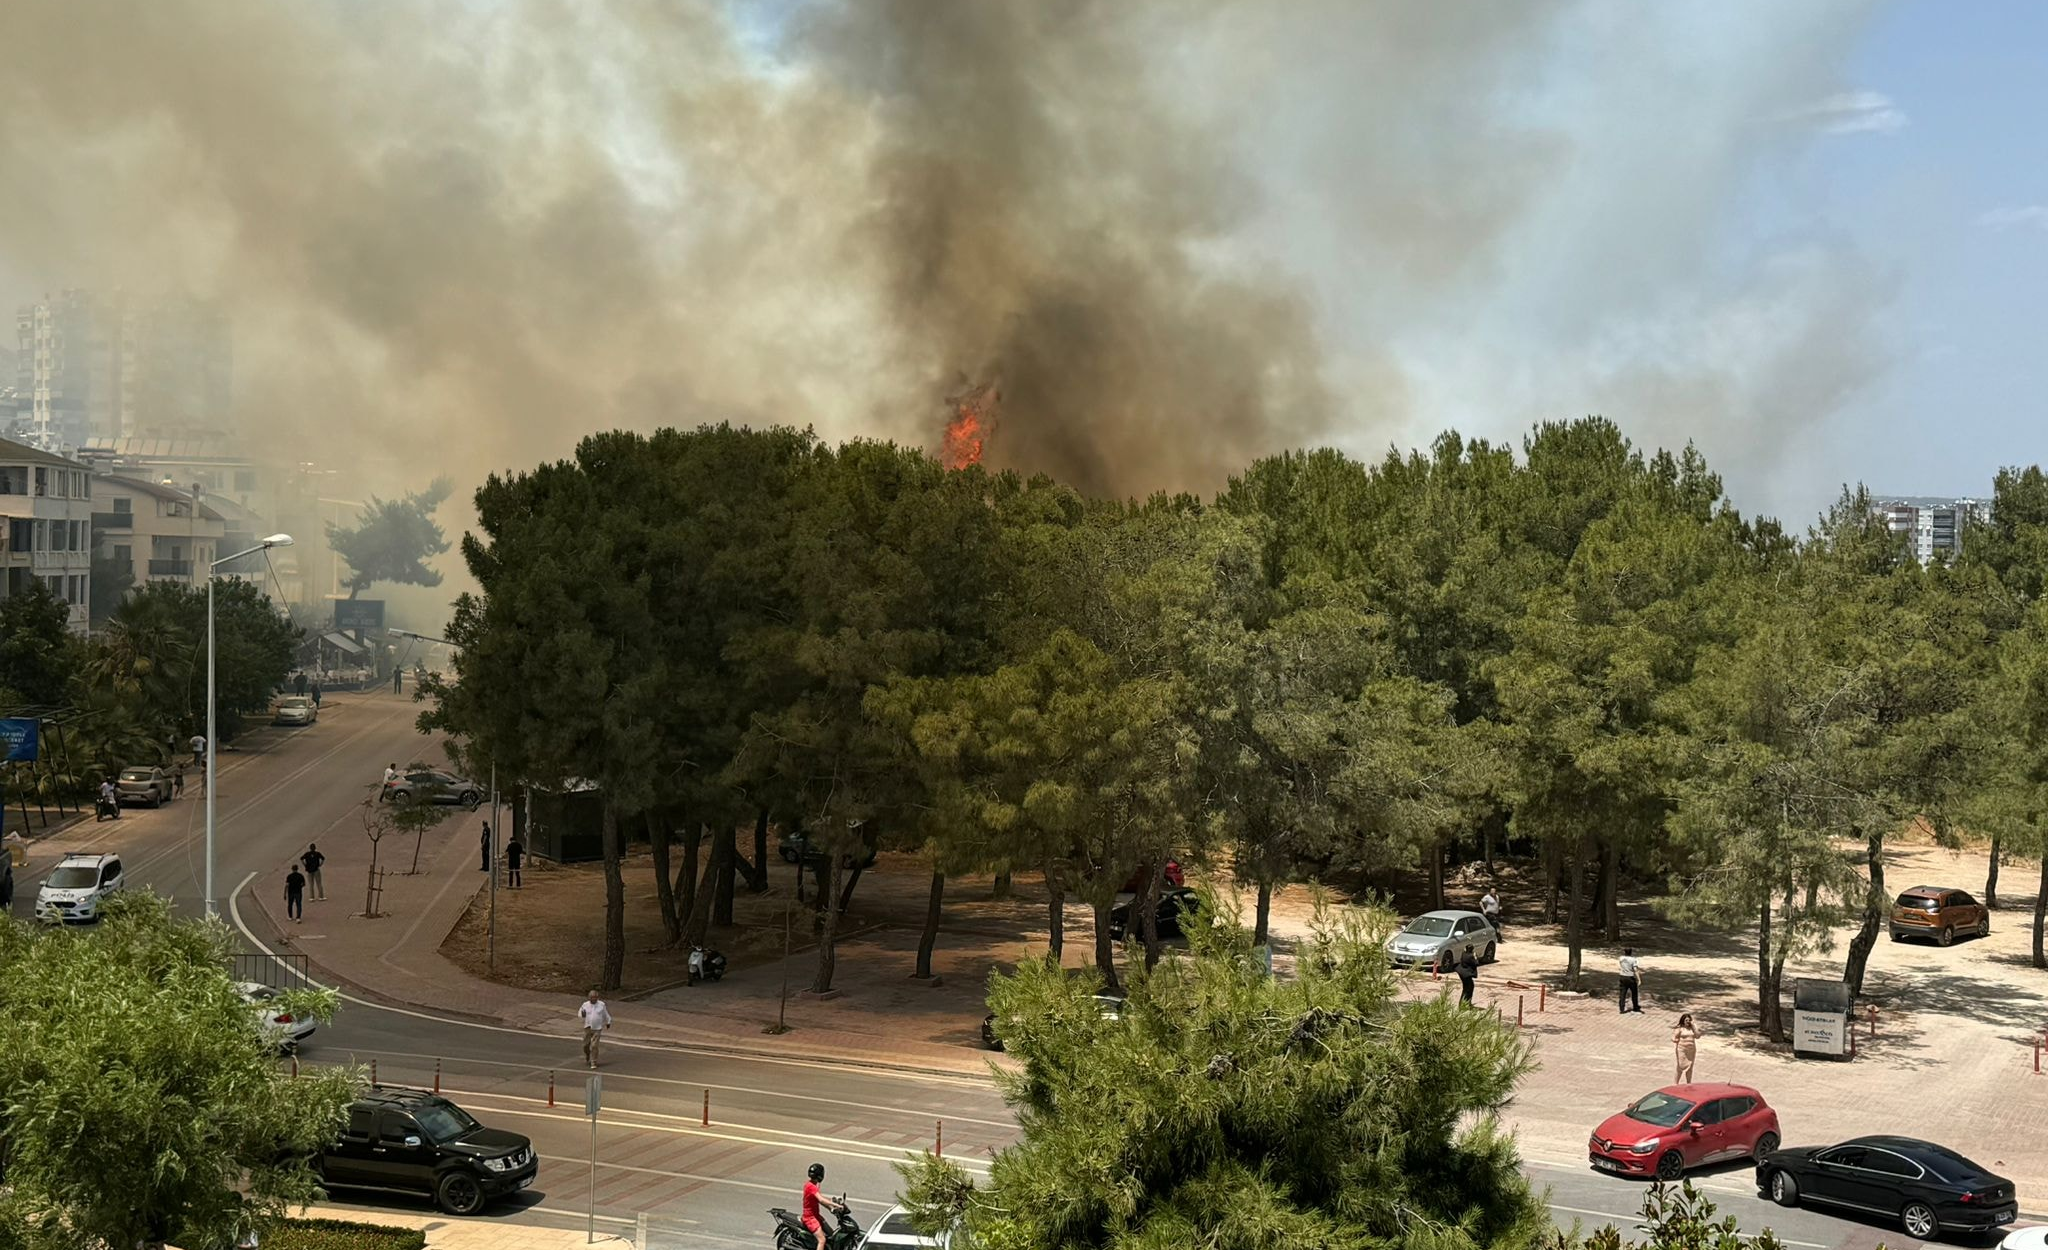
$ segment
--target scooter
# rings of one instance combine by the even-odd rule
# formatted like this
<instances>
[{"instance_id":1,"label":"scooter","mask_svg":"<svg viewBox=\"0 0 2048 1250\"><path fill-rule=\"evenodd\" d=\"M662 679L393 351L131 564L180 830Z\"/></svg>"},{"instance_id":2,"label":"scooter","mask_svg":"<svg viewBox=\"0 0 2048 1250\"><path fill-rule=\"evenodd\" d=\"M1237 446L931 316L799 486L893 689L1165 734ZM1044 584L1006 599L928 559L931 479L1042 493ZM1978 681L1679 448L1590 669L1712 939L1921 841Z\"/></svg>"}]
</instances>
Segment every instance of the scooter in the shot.
<instances>
[{"instance_id":1,"label":"scooter","mask_svg":"<svg viewBox=\"0 0 2048 1250\"><path fill-rule=\"evenodd\" d=\"M771 1208L768 1213L775 1218L774 1236L776 1250L816 1250L816 1238L803 1225L799 1214L782 1208ZM827 1209L826 1213L836 1219L836 1227L828 1227L826 1235L826 1250L856 1250L862 1240L862 1231L846 1202L845 1195L840 1195L837 1209Z\"/></svg>"},{"instance_id":2,"label":"scooter","mask_svg":"<svg viewBox=\"0 0 2048 1250\"><path fill-rule=\"evenodd\" d=\"M722 979L727 965L727 958L719 951L701 946L692 947L688 962L689 984L695 984L700 980L715 982Z\"/></svg>"},{"instance_id":3,"label":"scooter","mask_svg":"<svg viewBox=\"0 0 2048 1250\"><path fill-rule=\"evenodd\" d=\"M111 800L101 797L96 800L96 812L95 823L108 819L120 819L120 810L118 800Z\"/></svg>"}]
</instances>

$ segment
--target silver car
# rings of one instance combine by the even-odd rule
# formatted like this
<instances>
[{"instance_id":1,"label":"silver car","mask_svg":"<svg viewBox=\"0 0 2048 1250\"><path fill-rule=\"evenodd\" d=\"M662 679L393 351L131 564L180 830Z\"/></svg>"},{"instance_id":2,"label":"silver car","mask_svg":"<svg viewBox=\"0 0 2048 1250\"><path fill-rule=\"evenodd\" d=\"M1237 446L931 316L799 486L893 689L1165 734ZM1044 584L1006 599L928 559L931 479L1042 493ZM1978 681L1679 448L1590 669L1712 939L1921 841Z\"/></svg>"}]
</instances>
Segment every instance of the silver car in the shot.
<instances>
[{"instance_id":1,"label":"silver car","mask_svg":"<svg viewBox=\"0 0 2048 1250\"><path fill-rule=\"evenodd\" d=\"M302 696L286 696L279 701L274 716L274 724L281 725L305 726L313 723L317 718L317 707L309 698Z\"/></svg>"},{"instance_id":2,"label":"silver car","mask_svg":"<svg viewBox=\"0 0 2048 1250\"><path fill-rule=\"evenodd\" d=\"M1388 941L1387 950L1394 965L1448 966L1447 955L1452 962L1469 944L1479 962L1493 962L1500 935L1480 913L1462 910L1437 910L1418 916Z\"/></svg>"}]
</instances>

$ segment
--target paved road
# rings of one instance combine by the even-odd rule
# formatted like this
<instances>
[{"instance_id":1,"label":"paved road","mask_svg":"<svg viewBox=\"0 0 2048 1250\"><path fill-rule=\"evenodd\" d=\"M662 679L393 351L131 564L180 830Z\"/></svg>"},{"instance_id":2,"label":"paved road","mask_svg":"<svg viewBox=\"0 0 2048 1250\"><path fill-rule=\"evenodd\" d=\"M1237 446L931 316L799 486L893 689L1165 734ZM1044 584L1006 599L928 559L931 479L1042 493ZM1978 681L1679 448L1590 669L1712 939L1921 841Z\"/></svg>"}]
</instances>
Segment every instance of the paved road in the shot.
<instances>
[{"instance_id":1,"label":"paved road","mask_svg":"<svg viewBox=\"0 0 2048 1250\"><path fill-rule=\"evenodd\" d=\"M1014 1133L1014 1124L990 1086L979 1081L661 1047L609 1046L598 1129L595 1204L601 1230L627 1234L643 1211L698 1244L764 1245L769 1205L792 1206L807 1162L826 1164L829 1190L846 1192L865 1223L885 1209L898 1183L890 1166L907 1152L935 1146L977 1171ZM335 1021L307 1044L304 1062L375 1064L380 1082L432 1087L438 1073L441 1087L481 1119L531 1135L544 1161L535 1189L481 1219L580 1226L592 1202L590 1122L583 1116L584 1076L576 1042L399 1010L350 997ZM224 900L242 879L283 862L310 842L357 837L355 806L369 794L386 762L419 757L423 744L410 725L417 705L385 695L338 695L309 730L257 730L224 762L219 800L217 881ZM199 912L203 801L190 789L186 798L158 812L131 811L118 825L92 826L66 844L116 846L126 854L131 883L173 896L182 911ZM1768 1225L1797 1250L1873 1250L1880 1241L1899 1248L1914 1244L1895 1230L1774 1206L1756 1197L1745 1167L1701 1179L1714 1201L1751 1233ZM1531 1160L1560 1225L1634 1224L1644 1186L1590 1172L1580 1158ZM26 915L49 854L42 850L18 893L16 912ZM341 1194L347 1204L388 1205L381 1197ZM549 1075L555 1079L555 1106L547 1105Z\"/></svg>"}]
</instances>

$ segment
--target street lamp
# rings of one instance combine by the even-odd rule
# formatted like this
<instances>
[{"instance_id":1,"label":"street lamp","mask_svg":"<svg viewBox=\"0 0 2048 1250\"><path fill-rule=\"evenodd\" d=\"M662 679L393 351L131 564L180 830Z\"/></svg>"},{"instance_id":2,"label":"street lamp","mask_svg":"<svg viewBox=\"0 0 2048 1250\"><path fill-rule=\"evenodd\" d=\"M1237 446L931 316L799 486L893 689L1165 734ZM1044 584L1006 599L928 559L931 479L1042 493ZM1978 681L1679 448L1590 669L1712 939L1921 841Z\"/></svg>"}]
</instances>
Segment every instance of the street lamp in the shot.
<instances>
[{"instance_id":1,"label":"street lamp","mask_svg":"<svg viewBox=\"0 0 2048 1250\"><path fill-rule=\"evenodd\" d=\"M211 919L217 914L215 887L215 816L216 702L214 585L218 567L247 555L277 547L290 546L294 541L291 535L282 533L269 536L253 547L210 562L207 583L207 715L205 777L206 795L204 856L204 912Z\"/></svg>"}]
</instances>

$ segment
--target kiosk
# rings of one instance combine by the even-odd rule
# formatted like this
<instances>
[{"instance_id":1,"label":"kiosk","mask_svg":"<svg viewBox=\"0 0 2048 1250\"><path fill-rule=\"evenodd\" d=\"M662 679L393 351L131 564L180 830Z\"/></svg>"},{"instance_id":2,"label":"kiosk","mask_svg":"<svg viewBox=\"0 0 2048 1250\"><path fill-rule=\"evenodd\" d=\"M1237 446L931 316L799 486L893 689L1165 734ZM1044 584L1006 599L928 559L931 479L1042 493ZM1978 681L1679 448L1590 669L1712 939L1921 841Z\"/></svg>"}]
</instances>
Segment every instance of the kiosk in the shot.
<instances>
[{"instance_id":1,"label":"kiosk","mask_svg":"<svg viewBox=\"0 0 2048 1250\"><path fill-rule=\"evenodd\" d=\"M1799 979L1794 982L1793 1046L1795 1054L1843 1058L1850 1057L1849 1037L1850 991L1846 982L1811 979Z\"/></svg>"}]
</instances>

